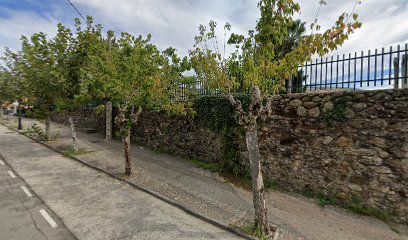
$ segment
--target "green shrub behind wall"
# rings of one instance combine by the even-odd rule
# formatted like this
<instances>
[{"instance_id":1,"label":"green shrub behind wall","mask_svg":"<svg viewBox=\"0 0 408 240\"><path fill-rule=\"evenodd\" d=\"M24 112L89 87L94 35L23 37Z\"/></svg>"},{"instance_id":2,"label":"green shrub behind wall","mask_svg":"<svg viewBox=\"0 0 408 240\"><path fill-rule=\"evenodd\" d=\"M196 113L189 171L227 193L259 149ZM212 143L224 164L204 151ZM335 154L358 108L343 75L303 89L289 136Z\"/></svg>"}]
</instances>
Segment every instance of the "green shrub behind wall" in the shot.
<instances>
[{"instance_id":1,"label":"green shrub behind wall","mask_svg":"<svg viewBox=\"0 0 408 240\"><path fill-rule=\"evenodd\" d=\"M228 99L222 96L218 95L211 95L209 96L203 96L198 98L194 100L193 104L193 108L196 113L196 116L199 120L205 126L218 133L223 133L228 132L232 129L238 127L234 115L235 117L234 109ZM250 99L248 95L236 95L235 98L241 101L244 109L248 109Z\"/></svg>"},{"instance_id":2,"label":"green shrub behind wall","mask_svg":"<svg viewBox=\"0 0 408 240\"><path fill-rule=\"evenodd\" d=\"M244 176L248 175L248 170L240 162L240 156L238 139L240 139L241 132L234 116L234 109L229 100L222 96L212 95L214 96L203 96L194 100L193 104L193 108L196 113L196 117L199 122L213 131L222 135L223 139L223 146L221 147L223 154L223 161L221 164L221 169L235 174L235 175ZM250 98L246 95L239 95L234 96L242 102L244 109L248 109Z\"/></svg>"}]
</instances>

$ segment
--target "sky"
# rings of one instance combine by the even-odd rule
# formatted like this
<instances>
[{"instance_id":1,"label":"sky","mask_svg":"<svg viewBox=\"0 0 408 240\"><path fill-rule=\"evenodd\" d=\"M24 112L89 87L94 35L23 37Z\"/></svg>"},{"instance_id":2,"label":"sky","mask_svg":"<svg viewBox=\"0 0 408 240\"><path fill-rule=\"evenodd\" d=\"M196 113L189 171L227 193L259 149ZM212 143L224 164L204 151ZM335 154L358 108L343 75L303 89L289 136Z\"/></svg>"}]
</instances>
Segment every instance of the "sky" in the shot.
<instances>
[{"instance_id":1,"label":"sky","mask_svg":"<svg viewBox=\"0 0 408 240\"><path fill-rule=\"evenodd\" d=\"M192 48L199 24L204 24L213 19L220 24L219 41L223 42L223 34L221 30L225 22L229 22L232 26L232 32L244 34L249 30L254 28L259 15L256 0L103 0L70 0L84 16L89 15L93 16L95 22L103 25L105 30L111 29L118 33L124 31L137 35L143 35L152 34L152 40L161 50L171 46L177 48L180 55L185 55ZM79 16L67 0L0 0L0 56L5 46L15 50L20 48L20 38L22 34L28 36L36 32L43 31L51 37L56 33L56 24L60 22L73 28L74 18ZM363 23L363 27L355 32L345 44L332 55L385 47L393 45L408 43L408 0L362 0L361 4L357 6L356 12L360 15L360 19ZM318 17L323 30L331 26L342 12L351 12L356 0L327 0L327 5L322 7ZM316 15L319 4L317 0L299 0L301 7L301 13L298 17L309 25Z\"/></svg>"}]
</instances>

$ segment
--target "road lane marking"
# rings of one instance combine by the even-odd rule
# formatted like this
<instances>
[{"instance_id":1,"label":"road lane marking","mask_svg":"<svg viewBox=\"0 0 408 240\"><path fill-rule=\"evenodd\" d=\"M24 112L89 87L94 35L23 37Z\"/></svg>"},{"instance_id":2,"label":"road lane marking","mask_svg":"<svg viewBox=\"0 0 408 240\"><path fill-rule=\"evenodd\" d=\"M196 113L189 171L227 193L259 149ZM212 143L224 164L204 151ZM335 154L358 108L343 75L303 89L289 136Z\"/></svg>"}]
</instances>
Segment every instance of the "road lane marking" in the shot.
<instances>
[{"instance_id":1,"label":"road lane marking","mask_svg":"<svg viewBox=\"0 0 408 240\"><path fill-rule=\"evenodd\" d=\"M40 212L41 214L44 218L50 225L52 228L56 228L57 226L56 222L52 219L48 213L43 209L41 209Z\"/></svg>"},{"instance_id":2,"label":"road lane marking","mask_svg":"<svg viewBox=\"0 0 408 240\"><path fill-rule=\"evenodd\" d=\"M16 178L15 174L11 171L8 171L8 173L11 177L12 178Z\"/></svg>"},{"instance_id":3,"label":"road lane marking","mask_svg":"<svg viewBox=\"0 0 408 240\"><path fill-rule=\"evenodd\" d=\"M0 161L0 165L4 165L3 166L5 165L3 161L1 159Z\"/></svg>"},{"instance_id":4,"label":"road lane marking","mask_svg":"<svg viewBox=\"0 0 408 240\"><path fill-rule=\"evenodd\" d=\"M19 187L21 188L23 192L28 196L26 197L32 197L32 195L29 191L25 186L24 186Z\"/></svg>"}]
</instances>

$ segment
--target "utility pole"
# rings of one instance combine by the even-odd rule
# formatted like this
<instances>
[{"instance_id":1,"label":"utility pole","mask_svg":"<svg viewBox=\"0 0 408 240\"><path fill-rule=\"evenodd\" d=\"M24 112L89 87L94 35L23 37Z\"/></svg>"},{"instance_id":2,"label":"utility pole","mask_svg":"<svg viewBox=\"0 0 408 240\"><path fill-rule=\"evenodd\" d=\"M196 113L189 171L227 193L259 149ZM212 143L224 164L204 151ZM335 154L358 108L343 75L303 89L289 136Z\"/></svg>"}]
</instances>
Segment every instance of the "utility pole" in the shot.
<instances>
[{"instance_id":1,"label":"utility pole","mask_svg":"<svg viewBox=\"0 0 408 240\"><path fill-rule=\"evenodd\" d=\"M105 139L108 140L112 139L112 102L108 101L105 106L106 110L106 130ZM108 31L108 40L107 38L108 44L108 52L110 52L111 51L112 43L113 32L112 31Z\"/></svg>"}]
</instances>

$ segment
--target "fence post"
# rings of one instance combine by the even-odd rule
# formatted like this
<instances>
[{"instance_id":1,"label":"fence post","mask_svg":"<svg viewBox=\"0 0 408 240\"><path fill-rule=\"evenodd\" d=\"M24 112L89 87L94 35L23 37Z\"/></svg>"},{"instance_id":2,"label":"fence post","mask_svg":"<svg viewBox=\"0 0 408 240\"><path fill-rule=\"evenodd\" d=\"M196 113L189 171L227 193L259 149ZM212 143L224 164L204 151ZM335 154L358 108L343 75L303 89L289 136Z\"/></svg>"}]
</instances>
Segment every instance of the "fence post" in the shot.
<instances>
[{"instance_id":1,"label":"fence post","mask_svg":"<svg viewBox=\"0 0 408 240\"><path fill-rule=\"evenodd\" d=\"M293 80L293 74L288 80L287 92L288 94L292 94L292 90Z\"/></svg>"},{"instance_id":2,"label":"fence post","mask_svg":"<svg viewBox=\"0 0 408 240\"><path fill-rule=\"evenodd\" d=\"M400 60L396 57L393 62L394 68L394 89L399 89L399 61L397 60Z\"/></svg>"},{"instance_id":3,"label":"fence post","mask_svg":"<svg viewBox=\"0 0 408 240\"><path fill-rule=\"evenodd\" d=\"M73 147L74 151L78 152L79 149L78 148L76 141L76 131L74 121L72 117L69 117L70 126L71 128L71 132L73 143Z\"/></svg>"},{"instance_id":4,"label":"fence post","mask_svg":"<svg viewBox=\"0 0 408 240\"><path fill-rule=\"evenodd\" d=\"M408 63L407 65L408 59L408 54L404 54L402 57L402 61L401 65L402 71L402 88L408 88Z\"/></svg>"},{"instance_id":5,"label":"fence post","mask_svg":"<svg viewBox=\"0 0 408 240\"><path fill-rule=\"evenodd\" d=\"M112 139L112 104L111 102L107 102L106 105L106 140L108 140Z\"/></svg>"}]
</instances>

